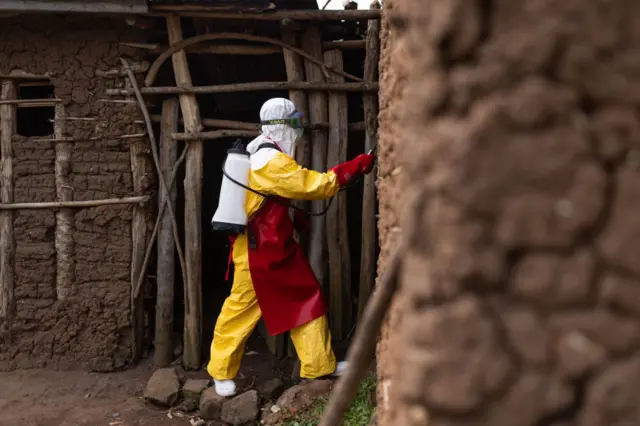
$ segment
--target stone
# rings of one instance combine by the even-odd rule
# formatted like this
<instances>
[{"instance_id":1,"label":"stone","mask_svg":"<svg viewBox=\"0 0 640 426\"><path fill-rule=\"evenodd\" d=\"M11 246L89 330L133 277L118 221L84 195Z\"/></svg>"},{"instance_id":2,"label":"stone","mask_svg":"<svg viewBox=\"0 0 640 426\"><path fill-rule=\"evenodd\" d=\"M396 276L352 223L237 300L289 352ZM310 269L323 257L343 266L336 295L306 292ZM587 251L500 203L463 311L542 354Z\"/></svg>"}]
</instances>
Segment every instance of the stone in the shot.
<instances>
[{"instance_id":1,"label":"stone","mask_svg":"<svg viewBox=\"0 0 640 426\"><path fill-rule=\"evenodd\" d=\"M640 405L638 401L637 385L640 381L640 357L636 355L631 358L609 365L590 381L582 408L575 424L583 426L630 426L640 424Z\"/></svg>"},{"instance_id":2,"label":"stone","mask_svg":"<svg viewBox=\"0 0 640 426\"><path fill-rule=\"evenodd\" d=\"M567 332L576 331L581 333L594 342L604 347L609 352L613 354L621 354L626 353L640 346L640 324L632 318L622 316L602 308L577 311L573 311L552 315L549 321L551 327L561 332Z\"/></svg>"},{"instance_id":3,"label":"stone","mask_svg":"<svg viewBox=\"0 0 640 426\"><path fill-rule=\"evenodd\" d=\"M201 397L202 392L209 387L210 381L205 379L190 379L185 382L182 391L184 400L190 400L199 401Z\"/></svg>"},{"instance_id":4,"label":"stone","mask_svg":"<svg viewBox=\"0 0 640 426\"><path fill-rule=\"evenodd\" d=\"M637 315L640 315L640 306L637 302L640 298L640 283L636 280L611 273L607 273L603 278L600 288L600 300L610 307L623 310L623 311Z\"/></svg>"},{"instance_id":5,"label":"stone","mask_svg":"<svg viewBox=\"0 0 640 426\"><path fill-rule=\"evenodd\" d=\"M592 116L592 126L596 142L596 151L600 158L609 161L615 161L621 159L628 149L640 141L640 128L636 114L633 108L629 106L611 105L613 106L605 106L596 111Z\"/></svg>"},{"instance_id":6,"label":"stone","mask_svg":"<svg viewBox=\"0 0 640 426\"><path fill-rule=\"evenodd\" d=\"M497 405L486 411L486 419L480 424L497 425L506 425L511 424L532 425L539 424L545 417L566 409L573 401L575 397L573 389L569 384L554 376L525 370Z\"/></svg>"},{"instance_id":7,"label":"stone","mask_svg":"<svg viewBox=\"0 0 640 426\"><path fill-rule=\"evenodd\" d=\"M169 407L173 406L178 402L180 393L180 382L174 368L165 368L155 371L146 386L144 393L144 399L155 404Z\"/></svg>"},{"instance_id":8,"label":"stone","mask_svg":"<svg viewBox=\"0 0 640 426\"><path fill-rule=\"evenodd\" d=\"M281 396L284 391L284 384L279 378L273 378L258 384L257 390L262 399L269 401L270 400L275 400Z\"/></svg>"},{"instance_id":9,"label":"stone","mask_svg":"<svg viewBox=\"0 0 640 426\"><path fill-rule=\"evenodd\" d=\"M225 402L226 398L218 395L213 387L209 387L203 391L200 398L199 409L199 414L203 419L208 420L218 420L220 417L223 403Z\"/></svg>"},{"instance_id":10,"label":"stone","mask_svg":"<svg viewBox=\"0 0 640 426\"><path fill-rule=\"evenodd\" d=\"M192 413L198 411L199 405L199 400L185 399L180 404L177 408L178 411L181 411L185 413Z\"/></svg>"},{"instance_id":11,"label":"stone","mask_svg":"<svg viewBox=\"0 0 640 426\"><path fill-rule=\"evenodd\" d=\"M403 324L403 332L412 338L403 349L402 361L398 367L397 380L402 385L400 398L410 398L415 403L457 413L466 413L476 410L502 392L511 384L515 367L514 362L504 346L501 332L494 319L479 299L473 296L464 296L440 306L432 306L406 318Z\"/></svg>"},{"instance_id":12,"label":"stone","mask_svg":"<svg viewBox=\"0 0 640 426\"><path fill-rule=\"evenodd\" d=\"M619 170L616 178L617 186L609 219L597 243L600 252L605 262L635 273L640 273L640 264L637 260L640 249L640 239L636 237L640 234L640 223L637 219L637 213L640 208L640 173L627 166Z\"/></svg>"},{"instance_id":13,"label":"stone","mask_svg":"<svg viewBox=\"0 0 640 426\"><path fill-rule=\"evenodd\" d=\"M309 408L320 398L327 396L331 391L334 383L330 380L310 380L294 386L286 390L280 397L274 406L264 412L262 419L263 424L269 426L281 425L285 419L298 412L303 411Z\"/></svg>"},{"instance_id":14,"label":"stone","mask_svg":"<svg viewBox=\"0 0 640 426\"><path fill-rule=\"evenodd\" d=\"M501 319L506 330L509 341L525 364L537 366L546 364L550 357L550 337L547 328L542 319L533 309L522 306L506 306L501 311Z\"/></svg>"},{"instance_id":15,"label":"stone","mask_svg":"<svg viewBox=\"0 0 640 426\"><path fill-rule=\"evenodd\" d=\"M603 364L606 360L606 350L600 345L595 343L582 334L576 331L572 331L562 335L558 340L556 344L556 351L560 373L571 379L576 379L584 376L590 373Z\"/></svg>"},{"instance_id":16,"label":"stone","mask_svg":"<svg viewBox=\"0 0 640 426\"><path fill-rule=\"evenodd\" d=\"M534 301L540 304L555 306L569 306L587 303L591 292L591 284L595 269L595 262L591 252L584 250L575 253L568 257L563 258L554 253L533 254L523 258L515 267L512 287L512 291L517 295Z\"/></svg>"},{"instance_id":17,"label":"stone","mask_svg":"<svg viewBox=\"0 0 640 426\"><path fill-rule=\"evenodd\" d=\"M222 411L221 420L234 426L244 425L255 422L259 415L259 399L258 392L254 390L250 390L230 400L225 401L222 406Z\"/></svg>"}]
</instances>

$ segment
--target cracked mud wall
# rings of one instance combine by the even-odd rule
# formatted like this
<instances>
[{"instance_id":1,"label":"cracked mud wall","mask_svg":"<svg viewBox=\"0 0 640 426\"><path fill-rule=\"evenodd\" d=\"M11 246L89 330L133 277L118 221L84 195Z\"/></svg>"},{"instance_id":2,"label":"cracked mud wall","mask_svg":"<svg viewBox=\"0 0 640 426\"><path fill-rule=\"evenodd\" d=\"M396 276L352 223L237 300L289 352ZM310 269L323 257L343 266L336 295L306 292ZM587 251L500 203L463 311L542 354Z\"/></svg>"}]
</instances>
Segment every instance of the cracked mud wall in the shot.
<instances>
[{"instance_id":1,"label":"cracked mud wall","mask_svg":"<svg viewBox=\"0 0 640 426\"><path fill-rule=\"evenodd\" d=\"M640 3L628 0L563 0L542 2L474 0L395 0L384 3L388 17L392 15L394 54L387 49L383 63L381 129L381 235L383 247L389 247L394 222L414 236L404 267L400 292L379 346L381 424L445 426L471 425L514 426L627 426L640 424L640 247L640 73ZM425 192L416 223L410 223L396 212L398 187L408 193ZM399 103L394 97L402 97L398 123L388 117ZM393 168L402 179L389 183Z\"/></svg>"},{"instance_id":2,"label":"cracked mud wall","mask_svg":"<svg viewBox=\"0 0 640 426\"><path fill-rule=\"evenodd\" d=\"M10 340L0 341L0 370L37 367L58 368L82 368L100 371L110 371L124 366L131 357L132 339L130 304L131 225L133 206L105 206L74 210L75 279L71 296L63 300L56 294L55 210L16 210L14 222L16 247L15 266L15 311ZM67 116L93 119L66 122L67 136L81 140L74 143L69 176L75 201L125 197L133 195L130 148L132 141L113 137L144 132L144 126L134 123L140 116L137 105L102 102L104 89L125 81L95 77L96 70L107 70L120 66L119 57L135 58L136 52L118 45L118 41L139 41L142 35L125 25L124 19L50 16L23 16L0 20L0 73L20 70L40 75L50 73L56 96L64 101ZM55 175L55 143L17 136L14 141L14 175L15 203L56 201Z\"/></svg>"}]
</instances>

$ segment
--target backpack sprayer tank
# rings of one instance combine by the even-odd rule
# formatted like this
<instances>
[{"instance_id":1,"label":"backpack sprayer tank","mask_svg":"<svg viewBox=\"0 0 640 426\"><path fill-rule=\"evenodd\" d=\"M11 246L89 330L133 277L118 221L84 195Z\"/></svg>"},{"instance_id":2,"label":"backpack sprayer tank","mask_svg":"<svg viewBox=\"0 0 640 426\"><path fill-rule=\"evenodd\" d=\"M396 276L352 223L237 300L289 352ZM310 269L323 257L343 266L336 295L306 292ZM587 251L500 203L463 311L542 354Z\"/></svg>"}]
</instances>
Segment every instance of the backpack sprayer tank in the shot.
<instances>
[{"instance_id":1,"label":"backpack sprayer tank","mask_svg":"<svg viewBox=\"0 0 640 426\"><path fill-rule=\"evenodd\" d=\"M212 219L212 227L214 231L229 231L238 234L244 232L248 220L245 208L246 194L246 186L248 186L249 174L251 165L249 155L239 138L227 152L227 156L223 168L223 174L218 207Z\"/></svg>"}]
</instances>

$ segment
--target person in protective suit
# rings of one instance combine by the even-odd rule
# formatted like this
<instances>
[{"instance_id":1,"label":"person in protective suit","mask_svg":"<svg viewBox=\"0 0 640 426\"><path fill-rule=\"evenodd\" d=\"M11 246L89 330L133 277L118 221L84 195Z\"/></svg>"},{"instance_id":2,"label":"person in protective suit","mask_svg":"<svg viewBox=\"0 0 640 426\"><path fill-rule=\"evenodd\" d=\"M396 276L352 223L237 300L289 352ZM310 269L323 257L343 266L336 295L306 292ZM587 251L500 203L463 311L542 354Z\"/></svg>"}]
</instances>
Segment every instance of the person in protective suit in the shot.
<instances>
[{"instance_id":1,"label":"person in protective suit","mask_svg":"<svg viewBox=\"0 0 640 426\"><path fill-rule=\"evenodd\" d=\"M235 273L230 296L225 301L215 327L207 371L213 378L216 392L221 396L234 396L236 389L234 379L239 369L245 343L262 316L268 331L272 336L289 331L301 364L300 377L309 379L342 374L347 363L337 363L331 344L331 338L326 315L327 307L322 297L319 284L301 248L294 239L294 226L286 200L322 200L331 198L342 188L372 169L375 155L363 154L324 173L303 169L293 158L296 140L303 134L302 117L289 99L276 98L268 101L261 107L262 134L247 145L251 166L248 188L270 197L267 198L248 190L245 205L249 221L244 233L231 238L232 242L229 263L233 262Z\"/></svg>"}]
</instances>

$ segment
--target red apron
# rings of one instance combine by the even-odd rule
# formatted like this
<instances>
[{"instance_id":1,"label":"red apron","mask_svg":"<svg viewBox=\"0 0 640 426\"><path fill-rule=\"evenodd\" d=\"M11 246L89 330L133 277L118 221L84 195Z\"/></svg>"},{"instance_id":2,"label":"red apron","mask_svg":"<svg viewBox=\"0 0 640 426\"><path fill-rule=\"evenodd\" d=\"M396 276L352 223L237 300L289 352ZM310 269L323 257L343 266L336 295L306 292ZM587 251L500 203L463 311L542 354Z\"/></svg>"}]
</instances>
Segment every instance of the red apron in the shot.
<instances>
[{"instance_id":1,"label":"red apron","mask_svg":"<svg viewBox=\"0 0 640 426\"><path fill-rule=\"evenodd\" d=\"M272 200L267 200L250 222L247 229L249 266L254 288L267 330L273 336L287 331L307 323L326 314L327 307L322 295L319 284L301 248L294 239L294 225L288 213L288 207ZM234 238L232 238L232 251Z\"/></svg>"}]
</instances>

